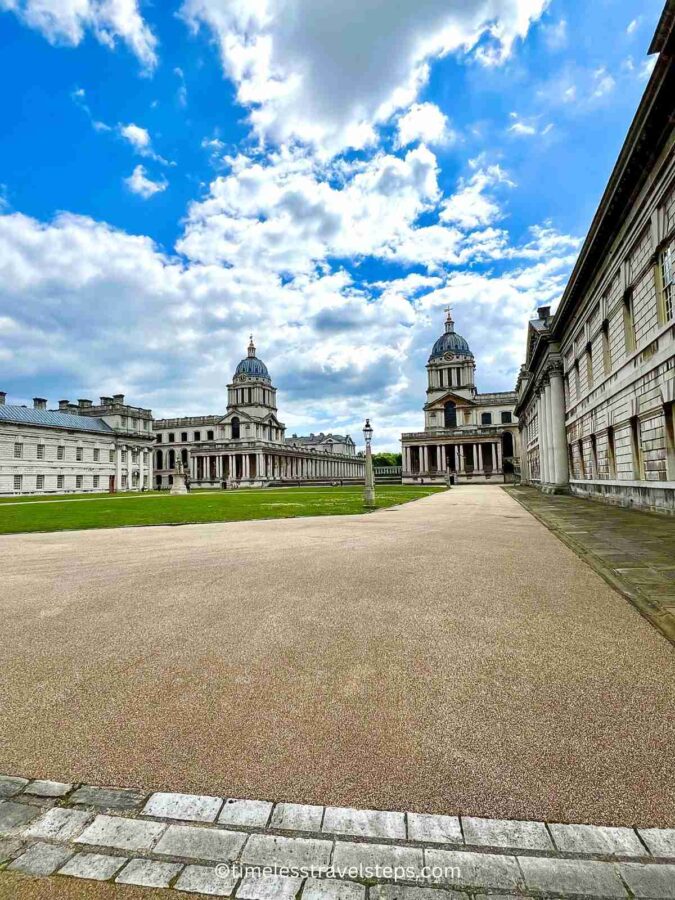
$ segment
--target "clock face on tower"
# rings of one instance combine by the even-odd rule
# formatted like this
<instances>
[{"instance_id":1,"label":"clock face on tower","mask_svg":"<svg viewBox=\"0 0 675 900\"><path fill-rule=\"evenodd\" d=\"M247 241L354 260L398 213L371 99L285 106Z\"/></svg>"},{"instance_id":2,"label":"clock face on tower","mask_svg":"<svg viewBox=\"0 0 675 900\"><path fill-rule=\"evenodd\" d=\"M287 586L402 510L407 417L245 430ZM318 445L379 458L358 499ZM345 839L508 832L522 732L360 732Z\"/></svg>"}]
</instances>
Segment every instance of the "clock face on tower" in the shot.
<instances>
[{"instance_id":1,"label":"clock face on tower","mask_svg":"<svg viewBox=\"0 0 675 900\"><path fill-rule=\"evenodd\" d=\"M455 357L456 356L452 353L447 353L444 355L444 359L449 360L453 360Z\"/></svg>"}]
</instances>

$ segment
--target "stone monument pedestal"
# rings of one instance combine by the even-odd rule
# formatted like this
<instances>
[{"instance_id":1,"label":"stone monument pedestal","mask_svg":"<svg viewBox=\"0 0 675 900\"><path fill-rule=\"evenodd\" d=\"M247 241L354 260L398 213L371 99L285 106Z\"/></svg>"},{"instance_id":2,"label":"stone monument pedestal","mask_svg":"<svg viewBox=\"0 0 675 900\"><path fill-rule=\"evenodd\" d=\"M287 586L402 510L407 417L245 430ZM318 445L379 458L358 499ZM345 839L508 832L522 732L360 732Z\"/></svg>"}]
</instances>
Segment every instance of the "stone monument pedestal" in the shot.
<instances>
[{"instance_id":1,"label":"stone monument pedestal","mask_svg":"<svg viewBox=\"0 0 675 900\"><path fill-rule=\"evenodd\" d=\"M173 482L171 486L170 493L172 495L180 495L187 494L186 477L185 473L181 472L175 472L173 476Z\"/></svg>"}]
</instances>

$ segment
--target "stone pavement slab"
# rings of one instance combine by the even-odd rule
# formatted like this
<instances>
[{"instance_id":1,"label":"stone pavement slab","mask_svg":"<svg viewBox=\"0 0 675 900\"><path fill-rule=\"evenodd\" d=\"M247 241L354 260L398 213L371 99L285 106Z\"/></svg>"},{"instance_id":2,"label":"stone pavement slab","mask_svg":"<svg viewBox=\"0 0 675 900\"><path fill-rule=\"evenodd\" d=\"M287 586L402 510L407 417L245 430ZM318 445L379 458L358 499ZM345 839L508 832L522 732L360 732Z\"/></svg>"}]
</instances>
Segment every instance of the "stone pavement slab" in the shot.
<instances>
[{"instance_id":1,"label":"stone pavement slab","mask_svg":"<svg viewBox=\"0 0 675 900\"><path fill-rule=\"evenodd\" d=\"M285 803L280 803L275 806L270 823L271 827L285 830L302 831L319 831L322 823L324 807L316 805Z\"/></svg>"},{"instance_id":2,"label":"stone pavement slab","mask_svg":"<svg viewBox=\"0 0 675 900\"><path fill-rule=\"evenodd\" d=\"M635 832L629 828L616 828L600 826L575 824L571 825L554 823L548 826L557 847L561 852L570 853L579 853L618 856L644 856L649 855Z\"/></svg>"},{"instance_id":3,"label":"stone pavement slab","mask_svg":"<svg viewBox=\"0 0 675 900\"><path fill-rule=\"evenodd\" d=\"M352 882L326 878L327 879L308 878L303 889L302 900L365 900L366 892L365 886Z\"/></svg>"},{"instance_id":4,"label":"stone pavement slab","mask_svg":"<svg viewBox=\"0 0 675 900\"><path fill-rule=\"evenodd\" d=\"M75 855L59 870L58 874L77 878L106 881L112 878L122 867L128 861L123 857L118 857L102 854L83 852Z\"/></svg>"},{"instance_id":5,"label":"stone pavement slab","mask_svg":"<svg viewBox=\"0 0 675 900\"><path fill-rule=\"evenodd\" d=\"M67 841L77 837L94 818L93 814L77 809L54 808L47 811L39 818L32 822L25 832L26 836L30 837L63 841Z\"/></svg>"},{"instance_id":6,"label":"stone pavement slab","mask_svg":"<svg viewBox=\"0 0 675 900\"><path fill-rule=\"evenodd\" d=\"M167 863L144 859L132 859L115 879L116 883L162 888L169 886L183 866L177 863Z\"/></svg>"},{"instance_id":7,"label":"stone pavement slab","mask_svg":"<svg viewBox=\"0 0 675 900\"><path fill-rule=\"evenodd\" d=\"M35 876L49 876L62 866L74 853L73 848L43 843L35 843L9 865L8 870Z\"/></svg>"},{"instance_id":8,"label":"stone pavement slab","mask_svg":"<svg viewBox=\"0 0 675 900\"><path fill-rule=\"evenodd\" d=\"M566 894L607 898L627 898L627 893L621 881L617 867L613 864L604 862L562 859L546 859L531 857L519 857L518 861L522 870L527 888L551 894Z\"/></svg>"},{"instance_id":9,"label":"stone pavement slab","mask_svg":"<svg viewBox=\"0 0 675 900\"><path fill-rule=\"evenodd\" d=\"M635 898L649 898L649 900L675 900L675 865L649 866L637 863L624 863L619 865L619 872Z\"/></svg>"},{"instance_id":10,"label":"stone pavement slab","mask_svg":"<svg viewBox=\"0 0 675 900\"><path fill-rule=\"evenodd\" d=\"M220 824L244 826L265 826L269 819L273 804L267 801L247 800L230 798L225 801L218 819Z\"/></svg>"},{"instance_id":11,"label":"stone pavement slab","mask_svg":"<svg viewBox=\"0 0 675 900\"><path fill-rule=\"evenodd\" d=\"M9 798L20 792L28 783L28 779L10 776L0 776L0 799Z\"/></svg>"},{"instance_id":12,"label":"stone pavement slab","mask_svg":"<svg viewBox=\"0 0 675 900\"><path fill-rule=\"evenodd\" d=\"M237 890L236 897L242 900L294 900L298 893L303 882L302 878L277 875L251 875L246 876Z\"/></svg>"},{"instance_id":13,"label":"stone pavement slab","mask_svg":"<svg viewBox=\"0 0 675 900\"><path fill-rule=\"evenodd\" d=\"M238 879L237 874L231 873L227 876L217 874L214 866L189 865L184 868L174 885L176 889L190 893L198 893L210 896L231 896Z\"/></svg>"},{"instance_id":14,"label":"stone pavement slab","mask_svg":"<svg viewBox=\"0 0 675 900\"><path fill-rule=\"evenodd\" d=\"M675 860L675 828L669 829L637 829L642 840L646 845L653 856Z\"/></svg>"},{"instance_id":15,"label":"stone pavement slab","mask_svg":"<svg viewBox=\"0 0 675 900\"><path fill-rule=\"evenodd\" d=\"M311 867L320 868L329 865L333 845L331 841L302 838L290 838L259 834L249 837L241 857L243 863L267 866L300 867Z\"/></svg>"},{"instance_id":16,"label":"stone pavement slab","mask_svg":"<svg viewBox=\"0 0 675 900\"><path fill-rule=\"evenodd\" d=\"M327 833L378 838L405 839L406 833L405 817L403 813L343 808L327 807L325 811L322 830Z\"/></svg>"},{"instance_id":17,"label":"stone pavement slab","mask_svg":"<svg viewBox=\"0 0 675 900\"><path fill-rule=\"evenodd\" d=\"M40 809L29 805L8 801L0 802L0 834L7 835L14 834L29 822L37 817L41 811Z\"/></svg>"},{"instance_id":18,"label":"stone pavement slab","mask_svg":"<svg viewBox=\"0 0 675 900\"><path fill-rule=\"evenodd\" d=\"M451 874L438 876L438 883L455 887L476 888L490 890L518 891L522 884L522 878L515 857L509 855L438 850L425 850L425 864L435 869L451 870Z\"/></svg>"},{"instance_id":19,"label":"stone pavement slab","mask_svg":"<svg viewBox=\"0 0 675 900\"><path fill-rule=\"evenodd\" d=\"M63 797L72 790L73 785L64 783L46 780L33 780L24 790L24 794L35 795L40 797L57 798Z\"/></svg>"},{"instance_id":20,"label":"stone pavement slab","mask_svg":"<svg viewBox=\"0 0 675 900\"><path fill-rule=\"evenodd\" d=\"M142 815L170 818L189 821L214 822L223 803L222 798L175 793L155 793L150 798L142 810Z\"/></svg>"},{"instance_id":21,"label":"stone pavement slab","mask_svg":"<svg viewBox=\"0 0 675 900\"><path fill-rule=\"evenodd\" d=\"M160 837L167 828L165 824L152 821L142 821L125 818L121 818L104 815L98 815L92 824L76 839L76 843L96 845L126 850L149 850L154 847Z\"/></svg>"},{"instance_id":22,"label":"stone pavement slab","mask_svg":"<svg viewBox=\"0 0 675 900\"><path fill-rule=\"evenodd\" d=\"M231 831L174 825L170 825L154 849L156 853L171 856L210 860L218 862L230 860L236 858L244 845L248 835Z\"/></svg>"},{"instance_id":23,"label":"stone pavement slab","mask_svg":"<svg viewBox=\"0 0 675 900\"><path fill-rule=\"evenodd\" d=\"M407 813L408 835L409 839L422 842L453 844L451 843L462 844L463 840L459 817L455 816L442 816L436 815Z\"/></svg>"},{"instance_id":24,"label":"stone pavement slab","mask_svg":"<svg viewBox=\"0 0 675 900\"><path fill-rule=\"evenodd\" d=\"M71 802L108 809L138 809L145 799L147 795L131 789L120 789L83 785L71 797Z\"/></svg>"},{"instance_id":25,"label":"stone pavement slab","mask_svg":"<svg viewBox=\"0 0 675 900\"><path fill-rule=\"evenodd\" d=\"M497 848L508 848L518 850L530 850L549 851L553 850L553 844L545 825L538 822L482 819L473 817L462 817L462 823L465 842L469 845Z\"/></svg>"}]
</instances>

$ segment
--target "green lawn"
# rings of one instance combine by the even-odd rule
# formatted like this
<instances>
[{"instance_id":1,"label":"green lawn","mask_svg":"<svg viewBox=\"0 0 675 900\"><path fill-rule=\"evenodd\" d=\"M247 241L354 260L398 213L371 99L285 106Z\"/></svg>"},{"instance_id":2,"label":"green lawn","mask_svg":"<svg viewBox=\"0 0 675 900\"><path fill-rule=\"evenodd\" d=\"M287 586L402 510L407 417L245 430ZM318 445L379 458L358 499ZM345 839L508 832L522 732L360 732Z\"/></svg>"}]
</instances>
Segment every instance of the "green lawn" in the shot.
<instances>
[{"instance_id":1,"label":"green lawn","mask_svg":"<svg viewBox=\"0 0 675 900\"><path fill-rule=\"evenodd\" d=\"M57 498L52 497L16 499L0 505L0 534L168 524L201 523L304 516L357 514L365 512L362 487L332 487L273 488L264 490L206 491L183 496L153 493L110 496L74 495ZM376 507L383 508L424 497L444 489L430 486L402 485L387 485L376 488Z\"/></svg>"}]
</instances>

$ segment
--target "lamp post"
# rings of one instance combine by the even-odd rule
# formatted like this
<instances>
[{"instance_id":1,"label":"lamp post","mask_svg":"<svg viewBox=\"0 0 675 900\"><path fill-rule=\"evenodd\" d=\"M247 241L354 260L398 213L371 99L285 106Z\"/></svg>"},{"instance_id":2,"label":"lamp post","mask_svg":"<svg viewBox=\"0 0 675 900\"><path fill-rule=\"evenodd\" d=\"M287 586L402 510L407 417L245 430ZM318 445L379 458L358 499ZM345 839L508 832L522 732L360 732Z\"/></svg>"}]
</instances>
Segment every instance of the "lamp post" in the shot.
<instances>
[{"instance_id":1,"label":"lamp post","mask_svg":"<svg viewBox=\"0 0 675 900\"><path fill-rule=\"evenodd\" d=\"M373 432L369 419L367 418L363 431L366 449L365 468L365 479L364 502L365 506L370 507L375 507L375 494L371 444Z\"/></svg>"}]
</instances>

